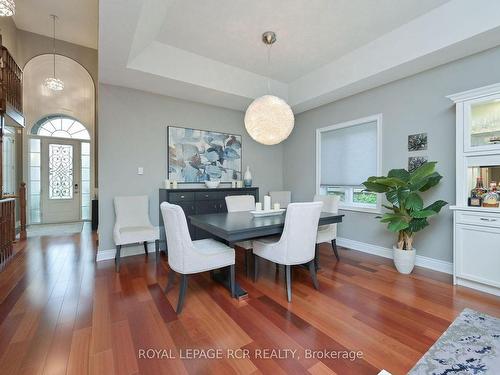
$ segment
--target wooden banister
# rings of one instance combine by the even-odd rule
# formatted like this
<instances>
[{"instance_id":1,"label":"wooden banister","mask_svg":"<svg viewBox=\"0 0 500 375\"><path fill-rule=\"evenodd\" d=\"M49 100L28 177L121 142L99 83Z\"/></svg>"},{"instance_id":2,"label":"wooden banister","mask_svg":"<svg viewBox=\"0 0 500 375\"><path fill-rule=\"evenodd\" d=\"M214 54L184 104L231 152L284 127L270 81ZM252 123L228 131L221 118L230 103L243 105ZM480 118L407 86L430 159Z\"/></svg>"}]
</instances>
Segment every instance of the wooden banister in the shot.
<instances>
[{"instance_id":1,"label":"wooden banister","mask_svg":"<svg viewBox=\"0 0 500 375\"><path fill-rule=\"evenodd\" d=\"M3 269L8 261L9 261L13 254L13 243L15 239L15 199L11 198L0 200L0 269Z\"/></svg>"},{"instance_id":2,"label":"wooden banister","mask_svg":"<svg viewBox=\"0 0 500 375\"><path fill-rule=\"evenodd\" d=\"M22 89L23 75L21 70L5 46L1 46L0 63L1 93L2 91L1 100L1 107L6 112L8 105L12 106L19 114L23 114Z\"/></svg>"},{"instance_id":3,"label":"wooden banister","mask_svg":"<svg viewBox=\"0 0 500 375\"><path fill-rule=\"evenodd\" d=\"M9 51L2 43L2 37L0 33L0 113L2 116L2 122L4 121L4 117L7 116L20 126L25 126L25 121L23 113L23 72L12 56Z\"/></svg>"},{"instance_id":4,"label":"wooden banister","mask_svg":"<svg viewBox=\"0 0 500 375\"><path fill-rule=\"evenodd\" d=\"M27 207L26 200L27 196L26 183L22 182L20 185L18 196L19 202L20 212L19 210L20 222L20 237L19 235L20 240L26 240L27 238L26 224L27 222Z\"/></svg>"}]
</instances>

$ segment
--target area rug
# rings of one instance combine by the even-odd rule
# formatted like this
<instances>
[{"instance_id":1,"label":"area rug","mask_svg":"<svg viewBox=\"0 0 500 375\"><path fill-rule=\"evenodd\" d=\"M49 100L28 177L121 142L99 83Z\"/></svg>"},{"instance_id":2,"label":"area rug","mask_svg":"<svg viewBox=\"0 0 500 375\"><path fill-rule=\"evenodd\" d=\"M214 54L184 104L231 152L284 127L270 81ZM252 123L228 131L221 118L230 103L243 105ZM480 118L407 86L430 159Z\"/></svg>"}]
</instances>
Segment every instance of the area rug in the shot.
<instances>
[{"instance_id":1,"label":"area rug","mask_svg":"<svg viewBox=\"0 0 500 375\"><path fill-rule=\"evenodd\" d=\"M414 375L433 375L500 374L500 319L469 309L464 309L438 340L416 364L409 374Z\"/></svg>"},{"instance_id":2,"label":"area rug","mask_svg":"<svg viewBox=\"0 0 500 375\"><path fill-rule=\"evenodd\" d=\"M53 224L30 225L27 229L27 237L52 236L61 236L70 235L82 232L83 228L83 222L77 222L73 223Z\"/></svg>"}]
</instances>

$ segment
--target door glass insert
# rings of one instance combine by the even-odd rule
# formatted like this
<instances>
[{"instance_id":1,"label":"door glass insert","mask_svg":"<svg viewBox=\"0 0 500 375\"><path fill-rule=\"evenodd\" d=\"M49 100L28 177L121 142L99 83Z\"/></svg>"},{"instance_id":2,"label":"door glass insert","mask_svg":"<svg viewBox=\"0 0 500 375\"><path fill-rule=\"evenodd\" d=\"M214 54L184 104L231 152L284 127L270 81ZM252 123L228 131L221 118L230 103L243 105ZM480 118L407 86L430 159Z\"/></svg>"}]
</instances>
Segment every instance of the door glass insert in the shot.
<instances>
[{"instance_id":1,"label":"door glass insert","mask_svg":"<svg viewBox=\"0 0 500 375\"><path fill-rule=\"evenodd\" d=\"M49 144L49 199L73 199L73 145L57 144Z\"/></svg>"}]
</instances>

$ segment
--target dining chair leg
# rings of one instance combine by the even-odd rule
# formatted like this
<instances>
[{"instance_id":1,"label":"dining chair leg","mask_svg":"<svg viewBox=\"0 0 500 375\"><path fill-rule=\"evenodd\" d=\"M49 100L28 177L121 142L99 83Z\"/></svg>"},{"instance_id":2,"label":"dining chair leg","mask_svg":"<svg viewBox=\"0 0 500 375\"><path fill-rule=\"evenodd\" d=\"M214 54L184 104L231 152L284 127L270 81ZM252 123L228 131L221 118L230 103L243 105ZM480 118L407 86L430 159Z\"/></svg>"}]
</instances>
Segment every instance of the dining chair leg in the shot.
<instances>
[{"instance_id":1,"label":"dining chair leg","mask_svg":"<svg viewBox=\"0 0 500 375\"><path fill-rule=\"evenodd\" d=\"M332 243L332 248L334 253L337 260L338 261L340 260L339 257L336 241L336 239L334 239L330 242Z\"/></svg>"},{"instance_id":2,"label":"dining chair leg","mask_svg":"<svg viewBox=\"0 0 500 375\"><path fill-rule=\"evenodd\" d=\"M181 282L177 307L177 311L176 309L177 314L180 314L183 308L184 300L188 284L188 275L182 273L181 278Z\"/></svg>"},{"instance_id":3,"label":"dining chair leg","mask_svg":"<svg viewBox=\"0 0 500 375\"><path fill-rule=\"evenodd\" d=\"M230 265L230 281L231 297L234 298L235 296L235 265L233 264L234 265Z\"/></svg>"},{"instance_id":4,"label":"dining chair leg","mask_svg":"<svg viewBox=\"0 0 500 375\"><path fill-rule=\"evenodd\" d=\"M285 275L286 273L285 279L286 283L285 281L286 286L287 298L288 302L291 302L292 291L291 290L291 266L289 265L285 265Z\"/></svg>"},{"instance_id":5,"label":"dining chair leg","mask_svg":"<svg viewBox=\"0 0 500 375\"><path fill-rule=\"evenodd\" d=\"M314 260L311 260L308 265L309 265L309 269L310 273L315 289L319 289L319 286L316 273L316 269Z\"/></svg>"},{"instance_id":6,"label":"dining chair leg","mask_svg":"<svg viewBox=\"0 0 500 375\"><path fill-rule=\"evenodd\" d=\"M253 256L254 262L254 270L253 281L257 283L259 271L258 263L258 257L255 253Z\"/></svg>"},{"instance_id":7,"label":"dining chair leg","mask_svg":"<svg viewBox=\"0 0 500 375\"><path fill-rule=\"evenodd\" d=\"M144 247L145 255L148 256L148 252L147 241L144 241L143 243Z\"/></svg>"},{"instance_id":8,"label":"dining chair leg","mask_svg":"<svg viewBox=\"0 0 500 375\"><path fill-rule=\"evenodd\" d=\"M172 269L171 268L168 272L168 281L164 291L166 293L173 287L175 276L175 271Z\"/></svg>"},{"instance_id":9,"label":"dining chair leg","mask_svg":"<svg viewBox=\"0 0 500 375\"><path fill-rule=\"evenodd\" d=\"M318 242L315 246L315 250L314 265L316 270L320 269L319 268L319 246Z\"/></svg>"},{"instance_id":10,"label":"dining chair leg","mask_svg":"<svg viewBox=\"0 0 500 375\"><path fill-rule=\"evenodd\" d=\"M120 271L120 261L121 249L121 245L117 245L116 247L115 262L115 271L118 272Z\"/></svg>"},{"instance_id":11,"label":"dining chair leg","mask_svg":"<svg viewBox=\"0 0 500 375\"><path fill-rule=\"evenodd\" d=\"M156 262L159 262L160 258L160 247L159 240L155 240L155 248Z\"/></svg>"}]
</instances>

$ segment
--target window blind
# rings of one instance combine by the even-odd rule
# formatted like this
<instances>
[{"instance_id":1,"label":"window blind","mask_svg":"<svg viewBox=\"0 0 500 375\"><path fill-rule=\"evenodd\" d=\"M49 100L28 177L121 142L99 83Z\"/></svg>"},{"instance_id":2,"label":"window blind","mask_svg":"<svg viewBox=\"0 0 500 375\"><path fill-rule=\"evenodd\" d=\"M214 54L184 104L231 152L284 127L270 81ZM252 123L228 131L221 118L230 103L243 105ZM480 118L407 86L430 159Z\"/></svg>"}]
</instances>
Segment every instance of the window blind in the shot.
<instances>
[{"instance_id":1,"label":"window blind","mask_svg":"<svg viewBox=\"0 0 500 375\"><path fill-rule=\"evenodd\" d=\"M320 143L321 147L321 177L320 181L321 185L357 186L360 185L369 177L377 174L377 121L369 122L338 129L326 131L321 133L321 139Z\"/></svg>"}]
</instances>

